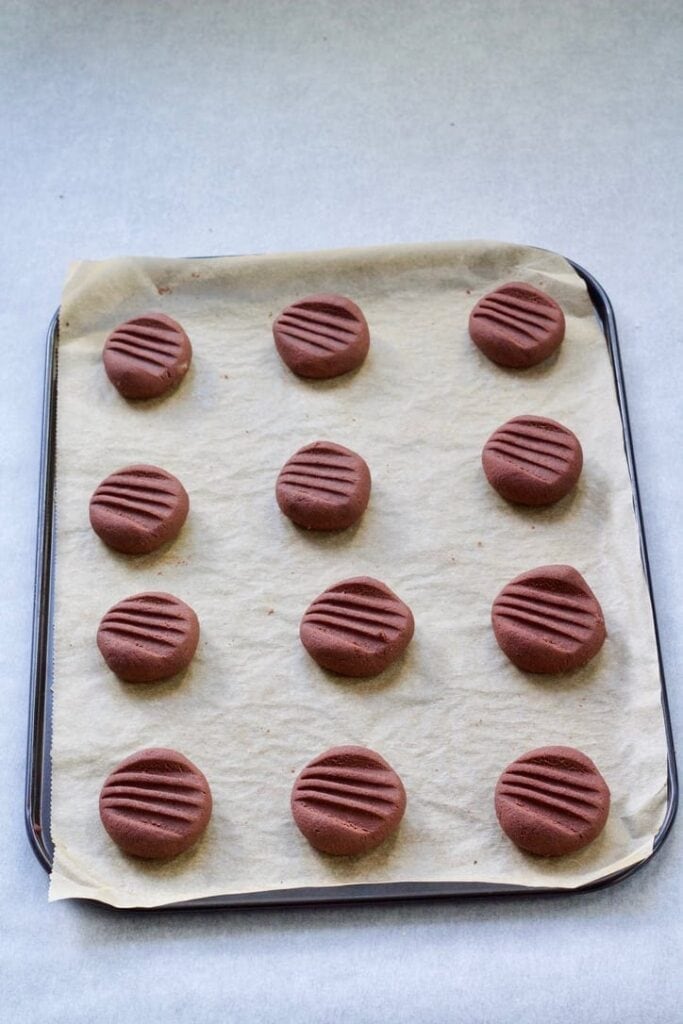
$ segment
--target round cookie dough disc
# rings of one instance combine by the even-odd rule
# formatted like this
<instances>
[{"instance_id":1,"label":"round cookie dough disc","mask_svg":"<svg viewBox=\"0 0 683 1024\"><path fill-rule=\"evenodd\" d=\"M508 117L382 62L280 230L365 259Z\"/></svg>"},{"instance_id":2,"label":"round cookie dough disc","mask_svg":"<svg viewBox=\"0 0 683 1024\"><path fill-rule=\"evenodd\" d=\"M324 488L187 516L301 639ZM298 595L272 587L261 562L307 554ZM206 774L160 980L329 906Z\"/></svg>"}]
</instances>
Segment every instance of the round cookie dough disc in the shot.
<instances>
[{"instance_id":1,"label":"round cookie dough disc","mask_svg":"<svg viewBox=\"0 0 683 1024\"><path fill-rule=\"evenodd\" d=\"M158 467L141 464L128 466L113 473L100 483L90 500L89 513L91 525L101 540L111 548L125 554L138 555L147 554L176 538L186 519L189 509L189 498L178 478Z\"/></svg>"},{"instance_id":2,"label":"round cookie dough disc","mask_svg":"<svg viewBox=\"0 0 683 1024\"><path fill-rule=\"evenodd\" d=\"M565 333L565 318L560 306L545 293L527 283L511 282L500 287L484 296L474 307L469 317L469 333L475 344L490 360L502 366L519 369L531 367L545 360L559 348Z\"/></svg>"},{"instance_id":3,"label":"round cookie dough disc","mask_svg":"<svg viewBox=\"0 0 683 1024\"><path fill-rule=\"evenodd\" d=\"M367 507L371 488L371 476L367 465L360 455L342 446L326 441L319 441L299 449L284 465L277 479L276 496L280 509L297 525L309 530L328 531L343 530L357 522Z\"/></svg>"},{"instance_id":4,"label":"round cookie dough disc","mask_svg":"<svg viewBox=\"0 0 683 1024\"><path fill-rule=\"evenodd\" d=\"M283 361L297 375L305 378L326 379L341 375L357 368L362 364L368 352L370 342L369 327L361 310L352 300L337 294L316 294L297 301L284 309L273 323L273 332L276 348Z\"/></svg>"},{"instance_id":5,"label":"round cookie dough disc","mask_svg":"<svg viewBox=\"0 0 683 1024\"><path fill-rule=\"evenodd\" d=\"M380 755L366 748L354 746L334 747L313 760L302 770L293 787L291 798L292 813L297 826L309 842L319 851L338 856L365 854L382 843L398 828L406 808L406 795L400 777Z\"/></svg>"},{"instance_id":6,"label":"round cookie dough disc","mask_svg":"<svg viewBox=\"0 0 683 1024\"><path fill-rule=\"evenodd\" d=\"M533 507L548 506L565 497L577 483L583 464L583 456L581 446L576 436L561 424L548 418L526 415L513 418L497 429L486 442L482 454L482 465L489 483L502 497L511 502Z\"/></svg>"},{"instance_id":7,"label":"round cookie dough disc","mask_svg":"<svg viewBox=\"0 0 683 1024\"><path fill-rule=\"evenodd\" d=\"M103 361L108 377L123 397L130 399L147 399L159 397L177 386L188 371L192 356L192 347L187 334L179 323L162 313L148 313L118 325L105 341L103 352Z\"/></svg>"},{"instance_id":8,"label":"round cookie dough disc","mask_svg":"<svg viewBox=\"0 0 683 1024\"><path fill-rule=\"evenodd\" d=\"M495 811L503 831L521 849L540 856L555 857L577 852L593 841L603 829L609 813L610 790L594 763L583 753L570 747L552 746L530 751L513 761L500 776L495 791Z\"/></svg>"},{"instance_id":9,"label":"round cookie dough disc","mask_svg":"<svg viewBox=\"0 0 683 1024\"><path fill-rule=\"evenodd\" d=\"M108 776L101 791L99 802L100 816L107 833L124 853L145 859L166 859L175 857L192 847L204 832L211 816L212 800L209 784L202 772L186 757L175 750L164 748L151 748L141 750L127 758Z\"/></svg>"},{"instance_id":10,"label":"round cookie dough disc","mask_svg":"<svg viewBox=\"0 0 683 1024\"><path fill-rule=\"evenodd\" d=\"M300 637L306 650L322 668L340 675L354 677L372 677L384 671L408 646L414 631L414 620L410 608L381 581L368 577L358 577L342 581L330 587L315 599L306 611L300 624Z\"/></svg>"},{"instance_id":11,"label":"round cookie dough disc","mask_svg":"<svg viewBox=\"0 0 683 1024\"><path fill-rule=\"evenodd\" d=\"M572 567L565 565L547 565L525 572L508 583L495 599L492 608L492 625L497 642L509 659L521 670L534 673L553 674L574 670L588 663L599 651L606 637L605 622L600 604L583 577Z\"/></svg>"},{"instance_id":12,"label":"round cookie dough disc","mask_svg":"<svg viewBox=\"0 0 683 1024\"><path fill-rule=\"evenodd\" d=\"M149 683L167 679L184 670L192 660L199 640L200 629L197 617L192 608L173 595L161 592L146 592L129 597L112 607L102 618L97 635L97 644L109 668L122 680L133 683Z\"/></svg>"}]
</instances>

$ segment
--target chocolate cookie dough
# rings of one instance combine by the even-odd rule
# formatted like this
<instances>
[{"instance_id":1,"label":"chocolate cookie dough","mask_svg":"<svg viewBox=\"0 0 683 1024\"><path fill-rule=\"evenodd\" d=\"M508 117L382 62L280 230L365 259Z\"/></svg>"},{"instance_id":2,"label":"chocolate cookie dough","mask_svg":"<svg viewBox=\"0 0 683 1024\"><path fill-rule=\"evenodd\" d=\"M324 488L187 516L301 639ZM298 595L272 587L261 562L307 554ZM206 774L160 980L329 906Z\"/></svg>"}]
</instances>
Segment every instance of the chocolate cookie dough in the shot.
<instances>
[{"instance_id":1,"label":"chocolate cookie dough","mask_svg":"<svg viewBox=\"0 0 683 1024\"><path fill-rule=\"evenodd\" d=\"M348 298L335 294L319 294L306 297L285 308L273 323L273 335L278 352L285 363L294 373L305 378L323 379L336 377L359 367L367 355L370 341L368 325L360 308Z\"/></svg>"},{"instance_id":2,"label":"chocolate cookie dough","mask_svg":"<svg viewBox=\"0 0 683 1024\"><path fill-rule=\"evenodd\" d=\"M566 565L547 565L525 572L510 582L497 596L492 607L492 623L497 642L509 659L520 669L534 673L553 674L579 668L591 660L601 648L606 636L604 618L600 604L584 579L574 568Z\"/></svg>"},{"instance_id":3,"label":"chocolate cookie dough","mask_svg":"<svg viewBox=\"0 0 683 1024\"><path fill-rule=\"evenodd\" d=\"M495 790L495 810L502 830L521 849L540 856L555 857L577 852L593 841L602 831L608 817L610 804L610 790L593 762L579 750L562 746L552 746L532 750L511 763L501 775Z\"/></svg>"},{"instance_id":4,"label":"chocolate cookie dough","mask_svg":"<svg viewBox=\"0 0 683 1024\"><path fill-rule=\"evenodd\" d=\"M136 555L150 553L177 536L188 514L189 500L187 493L178 479L164 470L154 466L140 464L126 467L115 472L102 481L91 498L89 512L91 525L100 538L110 547L122 553Z\"/></svg>"},{"instance_id":5,"label":"chocolate cookie dough","mask_svg":"<svg viewBox=\"0 0 683 1024\"><path fill-rule=\"evenodd\" d=\"M97 644L109 668L122 680L133 683L150 683L169 678L186 668L194 655L198 643L200 630L198 619L193 609L173 595L161 592L146 592L129 597L113 606L102 618L97 634Z\"/></svg>"},{"instance_id":6,"label":"chocolate cookie dough","mask_svg":"<svg viewBox=\"0 0 683 1024\"><path fill-rule=\"evenodd\" d=\"M358 577L339 582L317 597L304 614L300 627L300 637L306 650L322 668L340 675L354 677L372 677L382 672L405 650L414 633L414 620L410 608L382 582L368 577Z\"/></svg>"},{"instance_id":7,"label":"chocolate cookie dough","mask_svg":"<svg viewBox=\"0 0 683 1024\"><path fill-rule=\"evenodd\" d=\"M380 755L366 748L355 746L342 746L333 748L311 761L299 775L292 790L291 801L292 813L296 824L309 843L321 852L339 856L346 856L366 853L381 844L398 828L406 807L406 794L399 776Z\"/></svg>"},{"instance_id":8,"label":"chocolate cookie dough","mask_svg":"<svg viewBox=\"0 0 683 1024\"><path fill-rule=\"evenodd\" d=\"M176 751L164 748L148 748L140 751L125 759L107 778L101 791L99 805L101 820L109 836L125 853L144 859L168 859L183 853L195 844L205 830L211 816L212 804L211 792L205 776L192 762Z\"/></svg>"},{"instance_id":9,"label":"chocolate cookie dough","mask_svg":"<svg viewBox=\"0 0 683 1024\"><path fill-rule=\"evenodd\" d=\"M187 372L192 356L192 349L190 341L182 326L171 318L161 313L149 313L120 324L106 339L103 352L103 361L108 377L124 398L131 399L148 399L158 397L177 386Z\"/></svg>"},{"instance_id":10,"label":"chocolate cookie dough","mask_svg":"<svg viewBox=\"0 0 683 1024\"><path fill-rule=\"evenodd\" d=\"M565 318L560 306L545 293L526 283L512 282L502 286L484 296L473 308L469 321L469 330L471 338L483 353L494 362L505 367L526 368L536 365L550 356L561 344L565 331Z\"/></svg>"},{"instance_id":11,"label":"chocolate cookie dough","mask_svg":"<svg viewBox=\"0 0 683 1024\"><path fill-rule=\"evenodd\" d=\"M367 464L358 454L340 445L325 441L319 441L301 448L289 459L279 474L276 485L276 498L282 512L298 525L310 530L332 531L345 529L355 523L362 515L368 503L371 486L371 477Z\"/></svg>"},{"instance_id":12,"label":"chocolate cookie dough","mask_svg":"<svg viewBox=\"0 0 683 1024\"><path fill-rule=\"evenodd\" d=\"M489 483L502 497L511 502L534 507L550 505L565 497L575 485L580 475L583 463L582 449L577 437L567 428L552 419L528 415L514 417L497 429L486 442L482 454L482 464Z\"/></svg>"}]
</instances>

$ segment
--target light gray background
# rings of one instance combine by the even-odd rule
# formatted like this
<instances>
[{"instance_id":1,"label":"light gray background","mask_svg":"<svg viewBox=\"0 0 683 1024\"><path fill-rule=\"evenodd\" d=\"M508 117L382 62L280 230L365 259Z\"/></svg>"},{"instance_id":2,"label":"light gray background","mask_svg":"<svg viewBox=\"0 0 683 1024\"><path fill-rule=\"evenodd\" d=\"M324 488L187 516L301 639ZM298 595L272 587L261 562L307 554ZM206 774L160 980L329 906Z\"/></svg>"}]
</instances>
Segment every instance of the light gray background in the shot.
<instances>
[{"instance_id":1,"label":"light gray background","mask_svg":"<svg viewBox=\"0 0 683 1024\"><path fill-rule=\"evenodd\" d=\"M46 904L47 883L23 836L22 803L44 332L70 259L130 254L177 255L295 249L475 237L534 243L563 252L590 268L608 289L617 309L674 723L683 721L678 675L683 652L680 506L682 409L683 6L677 1L408 2L141 0L39 3L34 0L1 0L0 11L3 134L0 305L2 340L2 656L0 907L0 988L7 1020L65 1022L191 1021L336 1022L563 1022L671 1024L681 1018L681 828L646 869L618 887L591 896L338 910L125 915L72 903Z\"/></svg>"}]
</instances>

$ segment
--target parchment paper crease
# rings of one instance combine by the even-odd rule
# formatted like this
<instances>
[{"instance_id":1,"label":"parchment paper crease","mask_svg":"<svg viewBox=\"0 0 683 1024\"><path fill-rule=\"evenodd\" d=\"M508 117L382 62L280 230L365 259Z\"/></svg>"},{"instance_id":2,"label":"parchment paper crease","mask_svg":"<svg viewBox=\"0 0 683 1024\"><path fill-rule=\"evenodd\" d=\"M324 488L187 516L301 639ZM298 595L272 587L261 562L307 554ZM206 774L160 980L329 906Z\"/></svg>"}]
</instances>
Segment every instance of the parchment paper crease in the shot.
<instances>
[{"instance_id":1,"label":"parchment paper crease","mask_svg":"<svg viewBox=\"0 0 683 1024\"><path fill-rule=\"evenodd\" d=\"M666 808L666 754L656 651L608 352L583 284L563 258L531 248L497 243L466 243L205 260L124 259L75 264L65 285L60 325L52 830L56 847L50 898L89 897L118 906L151 906L203 896L297 887L400 881L473 881L575 887L647 857ZM523 855L500 833L491 802L497 776L513 757L545 743L576 745L596 761L612 790L612 810L603 836L578 856L553 862ZM212 784L215 812L205 838L195 850L166 865L143 863L121 855L100 826L97 797L106 774L127 754L151 744L177 748L198 764ZM408 811L396 839L362 859L333 859L313 852L292 823L288 800L294 775L313 755L343 742L369 745L397 769L408 791ZM603 605L609 636L601 654L585 669L559 680L519 673L498 650L490 625L490 602L503 584L526 568L563 561L579 568ZM345 681L318 670L297 639L304 607L328 584L359 573L380 577L412 607L416 634L405 658L374 682ZM111 603L145 589L169 590L191 604L199 615L203 634L193 664L182 678L145 688L122 685L105 667L94 641L99 619ZM494 427L522 412L552 416L578 433L586 462L577 493L549 511L511 508L489 488L480 466L481 447ZM131 462L153 462L179 476L191 496L191 514L179 539L161 553L135 560L114 554L101 544L88 525L88 497L104 475ZM359 527L336 537L302 533L280 514L273 495L277 471L294 449L317 439L333 440L361 452L374 475L371 503ZM275 353L270 327L273 316L295 296L334 290L353 296L367 314L373 342L361 371L330 382L310 383L292 376ZM468 312L484 291L515 278L546 289L565 309L568 333L557 358L529 372L505 371L485 359L467 338ZM192 369L176 394L152 404L129 404L110 386L100 361L104 337L119 321L150 309L160 309L184 323L195 348Z\"/></svg>"}]
</instances>

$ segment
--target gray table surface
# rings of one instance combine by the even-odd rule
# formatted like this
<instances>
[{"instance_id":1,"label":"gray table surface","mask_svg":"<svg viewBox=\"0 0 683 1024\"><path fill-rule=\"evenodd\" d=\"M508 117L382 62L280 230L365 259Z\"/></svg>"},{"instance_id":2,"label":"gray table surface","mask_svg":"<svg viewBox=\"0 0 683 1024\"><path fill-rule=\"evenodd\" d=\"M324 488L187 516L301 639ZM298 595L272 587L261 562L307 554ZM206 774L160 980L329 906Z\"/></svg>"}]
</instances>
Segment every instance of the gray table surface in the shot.
<instances>
[{"instance_id":1,"label":"gray table surface","mask_svg":"<svg viewBox=\"0 0 683 1024\"><path fill-rule=\"evenodd\" d=\"M492 238L536 244L568 254L594 272L612 296L618 317L674 723L683 724L679 679L683 643L681 432L682 408L683 7L677 1L363 2L242 0L78 2L1 1L3 164L0 322L2 333L2 645L0 912L0 1016L15 1022L239 1021L402 1022L674 1022L681 1019L681 828L645 870L619 886L590 896L331 910L126 915L72 902L47 906L47 880L24 839L22 805L44 334L70 260L128 254L177 255L314 248L441 239Z\"/></svg>"}]
</instances>

